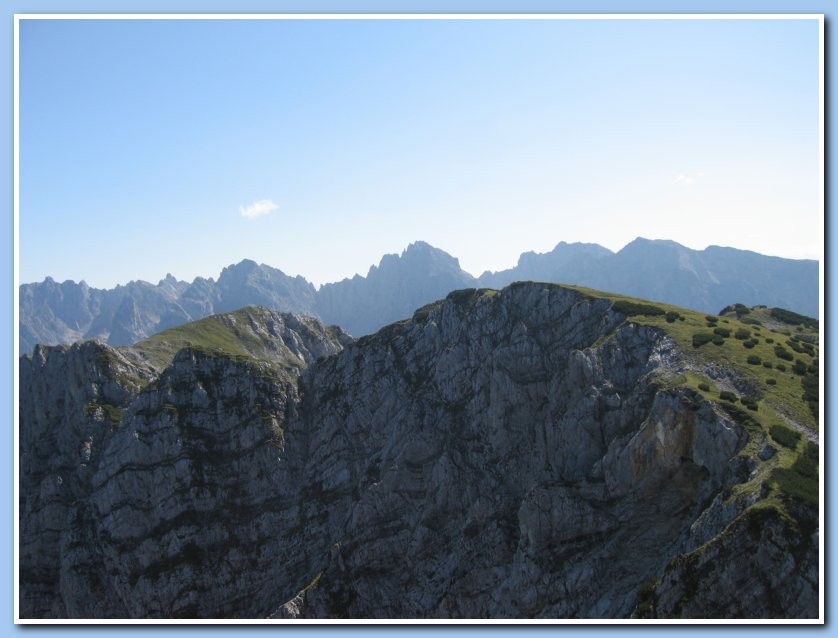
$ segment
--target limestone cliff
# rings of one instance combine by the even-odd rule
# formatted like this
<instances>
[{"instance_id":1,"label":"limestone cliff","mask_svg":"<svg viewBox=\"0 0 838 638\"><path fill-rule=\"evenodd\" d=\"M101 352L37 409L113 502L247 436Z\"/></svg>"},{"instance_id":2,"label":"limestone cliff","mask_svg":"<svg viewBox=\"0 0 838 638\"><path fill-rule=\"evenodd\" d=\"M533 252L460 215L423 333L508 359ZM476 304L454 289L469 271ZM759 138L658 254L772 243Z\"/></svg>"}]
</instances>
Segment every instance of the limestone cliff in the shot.
<instances>
[{"instance_id":1,"label":"limestone cliff","mask_svg":"<svg viewBox=\"0 0 838 638\"><path fill-rule=\"evenodd\" d=\"M213 324L212 348L198 338L208 328L119 349L95 343L36 349L32 358L21 358L21 616L26 617L207 617L516 618L707 617L818 617L817 508L778 479L798 454L775 443L759 419L782 412L799 448L817 436L761 395L762 412L750 415L694 387L693 378L706 378L725 390L758 385L732 365L714 365L684 347L679 334L636 315L609 296L532 282L501 290L460 290L357 342L311 319L252 309ZM229 335L242 345L229 352Z\"/></svg>"}]
</instances>

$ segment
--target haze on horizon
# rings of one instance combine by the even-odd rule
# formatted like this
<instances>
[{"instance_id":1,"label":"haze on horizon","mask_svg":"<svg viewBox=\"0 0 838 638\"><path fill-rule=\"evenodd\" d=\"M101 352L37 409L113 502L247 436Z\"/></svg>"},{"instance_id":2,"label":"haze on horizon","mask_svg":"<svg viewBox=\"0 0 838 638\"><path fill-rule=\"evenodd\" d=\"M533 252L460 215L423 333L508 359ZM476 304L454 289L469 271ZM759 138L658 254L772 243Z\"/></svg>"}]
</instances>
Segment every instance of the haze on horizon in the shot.
<instances>
[{"instance_id":1,"label":"haze on horizon","mask_svg":"<svg viewBox=\"0 0 838 638\"><path fill-rule=\"evenodd\" d=\"M20 282L73 279L104 288L139 279L155 282L170 272L180 279L216 277L224 266L249 258L320 284L366 273L386 253L401 252L412 241L423 240L458 258L463 269L475 275L512 267L523 251L549 252L559 241L596 243L616 251L635 238L670 239L696 250L718 244L788 258L823 258L823 192L819 177L818 21L814 20L408 20L231 21L31 20L20 24Z\"/></svg>"}]
</instances>

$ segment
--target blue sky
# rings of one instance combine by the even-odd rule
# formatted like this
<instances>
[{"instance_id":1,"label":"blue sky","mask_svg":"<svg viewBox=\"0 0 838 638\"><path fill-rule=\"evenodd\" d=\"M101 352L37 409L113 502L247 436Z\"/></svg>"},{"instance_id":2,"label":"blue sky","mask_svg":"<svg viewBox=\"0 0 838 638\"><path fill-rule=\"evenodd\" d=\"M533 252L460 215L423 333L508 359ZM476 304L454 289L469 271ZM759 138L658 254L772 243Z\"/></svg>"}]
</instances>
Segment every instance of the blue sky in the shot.
<instances>
[{"instance_id":1,"label":"blue sky","mask_svg":"<svg viewBox=\"0 0 838 638\"><path fill-rule=\"evenodd\" d=\"M169 272L181 279L217 275L224 266L248 257L322 284L365 271L385 253L398 251L419 238L450 252L472 274L511 267L524 250L548 251L561 240L596 242L616 251L636 236L673 239L696 249L717 243L785 257L818 257L823 247L823 211L818 189L818 23L812 20L520 21L73 21L22 21L20 33L20 281L82 279L101 288L139 278L155 282Z\"/></svg>"}]
</instances>

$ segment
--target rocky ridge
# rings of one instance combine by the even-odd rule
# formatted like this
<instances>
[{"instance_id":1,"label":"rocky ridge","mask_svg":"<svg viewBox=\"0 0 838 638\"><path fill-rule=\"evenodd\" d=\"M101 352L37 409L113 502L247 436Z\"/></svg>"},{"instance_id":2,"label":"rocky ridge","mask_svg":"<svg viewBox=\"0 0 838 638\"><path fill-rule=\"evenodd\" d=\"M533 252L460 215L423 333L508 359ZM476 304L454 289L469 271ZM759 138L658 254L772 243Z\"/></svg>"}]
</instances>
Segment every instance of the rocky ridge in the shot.
<instances>
[{"instance_id":1,"label":"rocky ridge","mask_svg":"<svg viewBox=\"0 0 838 638\"><path fill-rule=\"evenodd\" d=\"M94 342L36 350L21 360L21 617L360 617L364 618L551 617L568 618L671 617L818 617L817 510L811 503L785 490L771 473L800 462L797 454L778 445L759 422L773 413L767 403L753 419L684 380L707 371L706 356L684 349L677 334L631 313L606 295L532 282L495 290L460 290L356 342L316 321L252 308L219 321L223 335L236 335L236 353L218 333L207 343L198 338L206 329L120 349ZM739 373L729 365L714 381L732 389ZM784 417L795 431L807 433L810 424Z\"/></svg>"},{"instance_id":2,"label":"rocky ridge","mask_svg":"<svg viewBox=\"0 0 838 638\"><path fill-rule=\"evenodd\" d=\"M20 354L30 353L35 344L67 344L82 338L97 338L113 345L128 345L166 329L218 313L231 311L249 305L260 305L281 311L315 315L325 322L339 325L355 336L367 335L390 323L408 317L415 308L445 296L453 290L479 285L500 288L515 281L530 280L582 285L710 312L732 303L763 304L782 307L817 318L818 314L818 265L817 261L783 259L730 248L711 247L699 252L670 241L654 241L638 238L616 253L595 244L559 244L549 253L524 252L514 268L494 273L487 272L477 278L462 270L457 259L422 241L413 242L400 254L386 254L377 266L371 266L368 273L316 288L301 276L291 277L275 268L248 260L224 268L217 281L200 277L188 284L169 275L156 285L138 280L111 290L93 289L85 283L46 281L19 286Z\"/></svg>"}]
</instances>

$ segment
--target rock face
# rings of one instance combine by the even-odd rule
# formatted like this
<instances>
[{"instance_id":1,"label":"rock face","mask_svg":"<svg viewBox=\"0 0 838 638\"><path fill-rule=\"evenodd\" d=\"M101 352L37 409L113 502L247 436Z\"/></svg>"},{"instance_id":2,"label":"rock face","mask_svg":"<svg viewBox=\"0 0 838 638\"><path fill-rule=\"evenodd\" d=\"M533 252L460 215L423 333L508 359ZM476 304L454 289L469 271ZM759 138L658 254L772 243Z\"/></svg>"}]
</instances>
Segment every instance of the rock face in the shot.
<instances>
[{"instance_id":1,"label":"rock face","mask_svg":"<svg viewBox=\"0 0 838 638\"><path fill-rule=\"evenodd\" d=\"M21 358L21 617L235 617L269 607L275 599L275 563L288 549L275 531L292 525L282 490L283 424L297 412L297 368L341 348L340 340L316 321L270 313L263 319L260 332L273 335L278 346L294 354L287 369L245 357L228 357L184 347L161 373L147 366L140 352L87 342L70 347L36 348L32 359Z\"/></svg>"},{"instance_id":2,"label":"rock face","mask_svg":"<svg viewBox=\"0 0 838 638\"><path fill-rule=\"evenodd\" d=\"M596 244L558 244L549 254L523 253L514 269L474 277L461 269L457 259L423 242L414 242L400 255L388 254L366 274L323 286L318 290L301 276L289 277L279 270L247 260L225 268L217 280L197 278L191 283L181 282L169 275L156 285L140 281L102 291L69 281L58 284L48 277L44 282L20 285L20 352L27 355L36 344L70 343L83 338L97 338L113 345L131 344L167 328L249 305L262 305L280 311L316 315L328 323L338 324L355 336L367 335L390 323L410 316L415 308L444 296L453 290L476 285L499 288L515 281L532 280L582 285L715 313L732 303L763 304L785 308L813 317L818 317L818 265L817 261L781 259L729 248L711 247L699 252L670 241L652 241L638 238L616 254Z\"/></svg>"},{"instance_id":3,"label":"rock face","mask_svg":"<svg viewBox=\"0 0 838 638\"><path fill-rule=\"evenodd\" d=\"M760 495L733 489L747 480L758 460L746 453L749 431L693 390L666 382L684 366L682 354L662 331L628 322L607 301L548 284L516 284L501 291L465 290L417 310L414 316L354 342L324 328L304 330L252 329L277 339L277 350L302 352L303 366L184 348L162 369L141 350L86 343L68 348L37 348L32 358L21 358L21 616L26 617L549 617L817 616L817 539L810 528L816 509L798 502L793 518ZM302 319L272 315L287 326ZM307 340L304 353L289 342Z\"/></svg>"}]
</instances>

